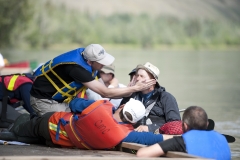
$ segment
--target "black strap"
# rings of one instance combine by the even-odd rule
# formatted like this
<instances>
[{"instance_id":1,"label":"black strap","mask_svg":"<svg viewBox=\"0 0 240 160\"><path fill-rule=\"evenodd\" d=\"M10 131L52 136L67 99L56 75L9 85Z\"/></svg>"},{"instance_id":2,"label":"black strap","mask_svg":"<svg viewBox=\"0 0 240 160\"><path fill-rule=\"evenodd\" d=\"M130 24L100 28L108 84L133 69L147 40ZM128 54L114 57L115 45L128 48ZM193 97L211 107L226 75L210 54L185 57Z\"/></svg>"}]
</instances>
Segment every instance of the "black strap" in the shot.
<instances>
[{"instance_id":1,"label":"black strap","mask_svg":"<svg viewBox=\"0 0 240 160\"><path fill-rule=\"evenodd\" d=\"M2 80L3 97L2 100L2 111L0 117L1 121L6 122L12 123L15 121L13 120L7 119L7 110L8 100L8 96L6 87L4 83L4 76L1 76Z\"/></svg>"},{"instance_id":2,"label":"black strap","mask_svg":"<svg viewBox=\"0 0 240 160\"><path fill-rule=\"evenodd\" d=\"M147 117L155 104L156 104L157 100L160 99L161 101L161 96L162 96L161 92L155 91L154 96L153 94L151 98L151 102L149 101L148 101L143 105L148 106L146 109L145 117L146 116Z\"/></svg>"}]
</instances>

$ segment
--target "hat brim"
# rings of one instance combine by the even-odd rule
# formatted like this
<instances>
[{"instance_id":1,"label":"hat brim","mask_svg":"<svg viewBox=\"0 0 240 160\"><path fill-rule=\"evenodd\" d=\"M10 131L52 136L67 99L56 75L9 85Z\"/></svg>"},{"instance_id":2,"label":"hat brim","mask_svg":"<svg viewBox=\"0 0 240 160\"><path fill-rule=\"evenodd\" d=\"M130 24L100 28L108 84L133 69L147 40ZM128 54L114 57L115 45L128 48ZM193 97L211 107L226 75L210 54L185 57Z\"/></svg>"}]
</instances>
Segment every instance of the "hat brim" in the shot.
<instances>
[{"instance_id":1,"label":"hat brim","mask_svg":"<svg viewBox=\"0 0 240 160\"><path fill-rule=\"evenodd\" d=\"M107 74L110 73L112 73L114 76L114 71L113 71L109 69L102 68L101 71Z\"/></svg>"},{"instance_id":2,"label":"hat brim","mask_svg":"<svg viewBox=\"0 0 240 160\"><path fill-rule=\"evenodd\" d=\"M106 56L102 59L95 62L97 62L105 66L112 64L114 62L115 58L111 55L105 52Z\"/></svg>"},{"instance_id":3,"label":"hat brim","mask_svg":"<svg viewBox=\"0 0 240 160\"><path fill-rule=\"evenodd\" d=\"M154 73L143 65L138 65L136 68L136 73L139 69L143 69L147 71L151 74L152 74L155 80L158 80L158 77L154 74L156 73Z\"/></svg>"}]
</instances>

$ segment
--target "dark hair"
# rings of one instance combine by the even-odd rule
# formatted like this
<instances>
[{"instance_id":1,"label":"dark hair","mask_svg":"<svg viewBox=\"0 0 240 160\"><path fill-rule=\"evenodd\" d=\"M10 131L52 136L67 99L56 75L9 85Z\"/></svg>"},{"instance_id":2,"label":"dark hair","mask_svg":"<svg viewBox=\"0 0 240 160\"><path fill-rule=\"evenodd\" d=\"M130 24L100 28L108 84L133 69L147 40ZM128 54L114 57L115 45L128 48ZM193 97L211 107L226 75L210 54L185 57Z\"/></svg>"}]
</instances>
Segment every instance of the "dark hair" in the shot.
<instances>
[{"instance_id":1,"label":"dark hair","mask_svg":"<svg viewBox=\"0 0 240 160\"><path fill-rule=\"evenodd\" d=\"M130 81L132 81L133 77L136 73L136 68L132 70L129 74L130 78Z\"/></svg>"},{"instance_id":2,"label":"dark hair","mask_svg":"<svg viewBox=\"0 0 240 160\"><path fill-rule=\"evenodd\" d=\"M136 68L135 68L128 74L131 76L133 76L136 72Z\"/></svg>"},{"instance_id":3,"label":"dark hair","mask_svg":"<svg viewBox=\"0 0 240 160\"><path fill-rule=\"evenodd\" d=\"M208 117L204 109L200 107L196 106L191 106L189 107L185 110L183 115L182 120L184 122L188 125L189 129L190 130L194 129L199 130L206 130L207 127Z\"/></svg>"},{"instance_id":4,"label":"dark hair","mask_svg":"<svg viewBox=\"0 0 240 160\"><path fill-rule=\"evenodd\" d=\"M120 118L122 121L123 122L130 122L124 117L123 113L123 109L121 109L121 111L119 113ZM125 115L126 115L128 119L132 121L132 119L133 119L131 114L129 112L125 111Z\"/></svg>"}]
</instances>

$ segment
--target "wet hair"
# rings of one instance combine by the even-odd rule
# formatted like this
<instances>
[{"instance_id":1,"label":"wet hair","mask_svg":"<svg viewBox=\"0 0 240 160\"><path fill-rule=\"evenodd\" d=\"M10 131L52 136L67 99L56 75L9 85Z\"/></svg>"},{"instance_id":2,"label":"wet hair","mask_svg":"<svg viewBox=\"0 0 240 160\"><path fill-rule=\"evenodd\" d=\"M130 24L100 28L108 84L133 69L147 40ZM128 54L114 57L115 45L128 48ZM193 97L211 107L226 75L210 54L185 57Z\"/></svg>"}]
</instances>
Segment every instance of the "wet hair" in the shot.
<instances>
[{"instance_id":1,"label":"wet hair","mask_svg":"<svg viewBox=\"0 0 240 160\"><path fill-rule=\"evenodd\" d=\"M189 107L185 110L183 115L182 120L184 122L188 125L190 131L191 130L193 129L198 130L206 130L208 121L208 117L204 109L200 107L196 106L191 106Z\"/></svg>"},{"instance_id":2,"label":"wet hair","mask_svg":"<svg viewBox=\"0 0 240 160\"><path fill-rule=\"evenodd\" d=\"M121 111L119 112L120 120L121 118L122 122L126 122L124 123L129 122L124 116L123 113L123 109L121 109ZM125 111L125 115L126 115L128 119L132 121L132 119L133 119L131 114L129 112Z\"/></svg>"}]
</instances>

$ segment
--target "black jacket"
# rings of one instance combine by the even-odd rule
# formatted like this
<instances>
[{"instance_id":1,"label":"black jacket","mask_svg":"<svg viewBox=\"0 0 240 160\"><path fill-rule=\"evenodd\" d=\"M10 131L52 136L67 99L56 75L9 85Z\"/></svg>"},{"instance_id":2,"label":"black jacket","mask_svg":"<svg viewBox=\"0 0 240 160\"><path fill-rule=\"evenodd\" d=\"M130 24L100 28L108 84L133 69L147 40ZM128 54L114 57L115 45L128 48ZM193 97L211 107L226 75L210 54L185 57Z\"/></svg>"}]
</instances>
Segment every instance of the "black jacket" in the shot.
<instances>
[{"instance_id":1,"label":"black jacket","mask_svg":"<svg viewBox=\"0 0 240 160\"><path fill-rule=\"evenodd\" d=\"M148 126L149 132L155 132L155 130L162 126L164 123L176 120L181 120L180 114L177 102L174 96L171 94L167 92L166 92L164 87L156 87L152 94L150 98L143 103L146 108L155 101L156 101L148 116L142 120L138 121L136 125L134 126L135 128L142 124ZM130 98L138 99L140 100L141 102L140 96L141 98L141 92L135 92L137 93L133 93L130 97L123 98L120 105L124 104L129 101ZM146 122L146 120L147 120L147 124L144 124L143 121ZM149 121L148 119L150 119L150 124Z\"/></svg>"}]
</instances>

